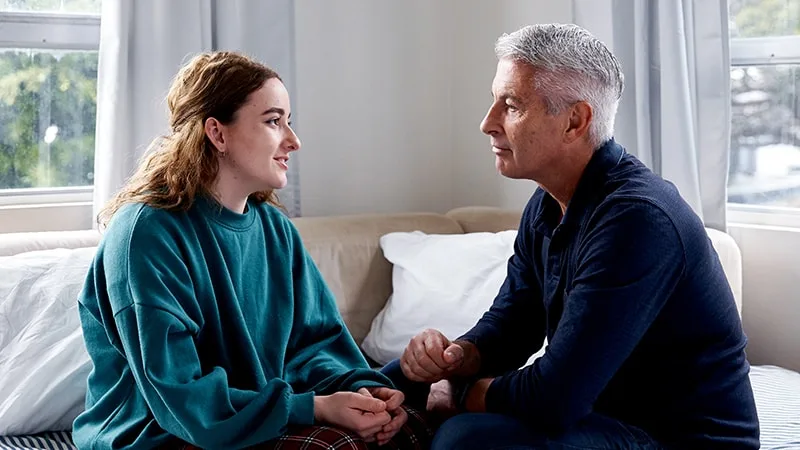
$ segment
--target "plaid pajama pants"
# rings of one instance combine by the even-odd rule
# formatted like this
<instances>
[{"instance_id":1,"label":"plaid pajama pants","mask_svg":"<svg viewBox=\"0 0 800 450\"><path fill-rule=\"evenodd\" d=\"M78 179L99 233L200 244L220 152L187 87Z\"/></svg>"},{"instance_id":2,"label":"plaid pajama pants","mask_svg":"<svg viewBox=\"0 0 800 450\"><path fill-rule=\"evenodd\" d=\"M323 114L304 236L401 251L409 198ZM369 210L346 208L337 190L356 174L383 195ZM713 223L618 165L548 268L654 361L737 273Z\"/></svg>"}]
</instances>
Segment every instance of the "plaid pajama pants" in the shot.
<instances>
[{"instance_id":1,"label":"plaid pajama pants","mask_svg":"<svg viewBox=\"0 0 800 450\"><path fill-rule=\"evenodd\" d=\"M403 406L409 416L407 422L391 441L379 448L375 443L367 444L354 433L327 426L303 426L291 427L287 433L276 439L254 447L258 450L372 450L376 449L387 450L427 450L434 432L427 423L424 415L416 410ZM197 450L195 446L185 445L182 450Z\"/></svg>"}]
</instances>

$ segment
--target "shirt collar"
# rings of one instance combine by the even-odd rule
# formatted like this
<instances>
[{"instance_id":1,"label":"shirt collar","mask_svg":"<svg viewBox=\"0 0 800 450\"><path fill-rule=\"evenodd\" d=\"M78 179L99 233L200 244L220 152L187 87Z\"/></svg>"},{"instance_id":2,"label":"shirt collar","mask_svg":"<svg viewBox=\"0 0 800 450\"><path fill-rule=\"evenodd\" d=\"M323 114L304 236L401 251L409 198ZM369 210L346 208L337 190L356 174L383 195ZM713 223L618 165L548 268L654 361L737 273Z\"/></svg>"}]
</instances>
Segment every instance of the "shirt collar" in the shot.
<instances>
[{"instance_id":1,"label":"shirt collar","mask_svg":"<svg viewBox=\"0 0 800 450\"><path fill-rule=\"evenodd\" d=\"M544 192L539 213L534 221L534 227L540 232L550 237L556 227L562 225L570 227L580 223L587 207L591 204L592 199L600 192L609 172L618 165L625 153L625 149L612 138L595 151L583 172L573 195L567 207L564 217L561 218L560 204L548 193Z\"/></svg>"}]
</instances>

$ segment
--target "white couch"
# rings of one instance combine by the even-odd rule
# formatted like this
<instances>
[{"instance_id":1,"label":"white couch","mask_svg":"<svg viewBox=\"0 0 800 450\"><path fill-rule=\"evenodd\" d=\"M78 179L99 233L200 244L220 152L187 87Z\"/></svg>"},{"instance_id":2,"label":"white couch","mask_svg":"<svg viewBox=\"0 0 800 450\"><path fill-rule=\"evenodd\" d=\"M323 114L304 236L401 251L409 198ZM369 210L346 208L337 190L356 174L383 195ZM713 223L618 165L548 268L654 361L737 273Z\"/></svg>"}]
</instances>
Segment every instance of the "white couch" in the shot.
<instances>
[{"instance_id":1,"label":"white couch","mask_svg":"<svg viewBox=\"0 0 800 450\"><path fill-rule=\"evenodd\" d=\"M460 272L440 275L428 283L452 282L445 277L458 277L470 272L469 261L480 261L481 265L461 284L473 286L479 278L483 290L449 288L452 295L443 301L469 301L470 306L461 307L458 312L461 322L474 320L492 299L484 295L477 299L468 292L491 292L502 280L502 271L497 270L510 250L508 236L499 237L504 230L516 230L520 216L518 211L473 207L454 210L446 214L379 214L293 219L306 246L336 297L340 311L352 335L374 359L386 359L396 353L396 346L425 326L426 304L414 305L411 317L399 328L385 318L406 316L392 313L392 308L410 307L402 303L430 286L410 288L408 278L403 278L400 264L394 267L384 254L391 242L414 242L425 254L425 262L450 257ZM85 377L90 367L78 325L75 299L100 236L96 231L0 234L0 434L30 434L46 430L64 430L82 407ZM792 442L800 448L800 374L773 367L752 368L759 410L764 422L764 449ZM742 292L741 255L733 239L725 233L708 229L709 236L719 255L741 313ZM32 437L0 438L0 449L4 444L19 448L51 448L53 440L68 442L68 433L49 433ZM462 245L439 235L470 238L470 245ZM406 270L418 260L407 258L402 261ZM795 419L784 416L797 412ZM436 235L435 239L426 239L426 235ZM775 407L780 402L785 412Z\"/></svg>"}]
</instances>

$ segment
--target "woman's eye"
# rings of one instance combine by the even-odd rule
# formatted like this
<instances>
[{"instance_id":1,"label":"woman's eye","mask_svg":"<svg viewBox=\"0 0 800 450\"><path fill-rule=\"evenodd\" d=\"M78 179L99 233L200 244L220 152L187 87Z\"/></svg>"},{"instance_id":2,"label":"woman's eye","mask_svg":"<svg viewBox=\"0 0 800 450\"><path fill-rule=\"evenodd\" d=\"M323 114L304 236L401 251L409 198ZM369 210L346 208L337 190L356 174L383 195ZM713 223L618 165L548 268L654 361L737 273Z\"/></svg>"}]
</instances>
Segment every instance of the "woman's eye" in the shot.
<instances>
[{"instance_id":1,"label":"woman's eye","mask_svg":"<svg viewBox=\"0 0 800 450\"><path fill-rule=\"evenodd\" d=\"M277 126L279 125L280 118L274 118L276 119L268 120L267 123L272 125Z\"/></svg>"}]
</instances>

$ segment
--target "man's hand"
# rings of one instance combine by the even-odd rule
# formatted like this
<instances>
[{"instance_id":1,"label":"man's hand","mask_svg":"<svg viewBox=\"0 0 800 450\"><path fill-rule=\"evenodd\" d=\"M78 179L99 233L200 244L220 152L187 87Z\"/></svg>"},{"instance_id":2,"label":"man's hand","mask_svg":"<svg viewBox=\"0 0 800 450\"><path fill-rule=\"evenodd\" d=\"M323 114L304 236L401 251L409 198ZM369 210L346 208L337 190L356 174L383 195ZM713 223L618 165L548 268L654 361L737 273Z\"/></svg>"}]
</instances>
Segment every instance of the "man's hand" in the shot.
<instances>
[{"instance_id":1,"label":"man's hand","mask_svg":"<svg viewBox=\"0 0 800 450\"><path fill-rule=\"evenodd\" d=\"M370 388L361 388L358 392L363 395L376 398L385 402L386 406L386 410L392 418L390 422L376 430L373 436L364 440L367 442L377 441L378 445L383 445L389 442L407 421L408 417L406 412L401 406L404 400L404 394L397 390L384 387L374 387Z\"/></svg>"},{"instance_id":2,"label":"man's hand","mask_svg":"<svg viewBox=\"0 0 800 450\"><path fill-rule=\"evenodd\" d=\"M431 385L426 408L429 414L439 420L443 421L457 414L458 410L453 394L453 387L450 381L446 380L442 380Z\"/></svg>"},{"instance_id":3,"label":"man's hand","mask_svg":"<svg viewBox=\"0 0 800 450\"><path fill-rule=\"evenodd\" d=\"M316 421L331 424L356 433L363 439L375 440L375 434L392 421L392 417L387 410L386 402L377 398L366 396L361 393L347 392L338 392L331 395L314 397L314 416Z\"/></svg>"},{"instance_id":4,"label":"man's hand","mask_svg":"<svg viewBox=\"0 0 800 450\"><path fill-rule=\"evenodd\" d=\"M400 359L400 364L404 375L411 381L435 383L445 378L459 368L464 360L464 350L460 345L450 342L440 331L429 329L412 338Z\"/></svg>"}]
</instances>

